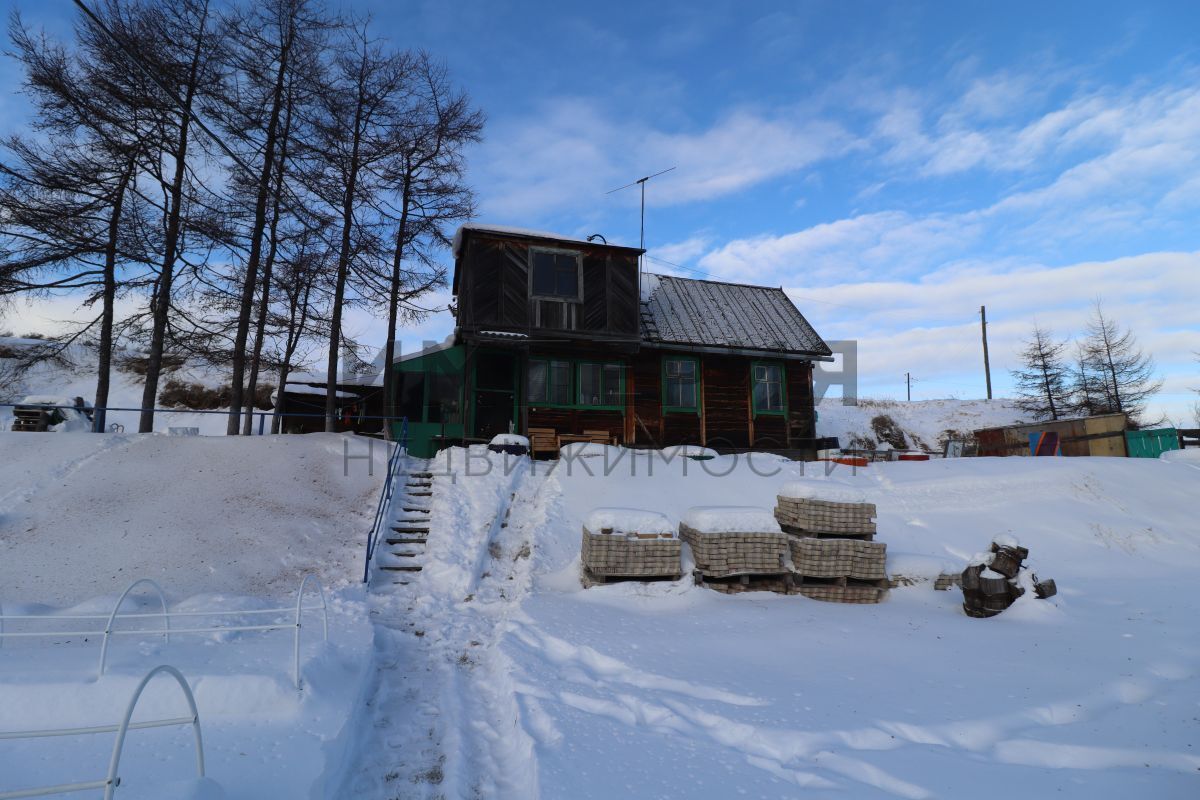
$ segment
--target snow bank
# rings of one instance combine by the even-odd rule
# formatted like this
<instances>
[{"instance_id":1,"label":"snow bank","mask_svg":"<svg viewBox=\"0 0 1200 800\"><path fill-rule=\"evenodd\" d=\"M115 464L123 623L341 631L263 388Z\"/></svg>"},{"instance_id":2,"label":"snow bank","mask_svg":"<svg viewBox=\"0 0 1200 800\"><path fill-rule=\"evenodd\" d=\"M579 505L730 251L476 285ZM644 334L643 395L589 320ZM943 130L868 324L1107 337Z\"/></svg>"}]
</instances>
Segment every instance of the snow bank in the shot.
<instances>
[{"instance_id":1,"label":"snow bank","mask_svg":"<svg viewBox=\"0 0 1200 800\"><path fill-rule=\"evenodd\" d=\"M698 458L714 458L718 456L717 451L697 445L691 444L687 445L679 445L662 448L659 452L665 460L671 460L677 457Z\"/></svg>"},{"instance_id":2,"label":"snow bank","mask_svg":"<svg viewBox=\"0 0 1200 800\"><path fill-rule=\"evenodd\" d=\"M599 533L609 530L615 534L641 533L646 534L675 534L676 530L667 517L657 512L628 508L611 507L595 509L586 516L584 526L592 533Z\"/></svg>"},{"instance_id":3,"label":"snow bank","mask_svg":"<svg viewBox=\"0 0 1200 800\"><path fill-rule=\"evenodd\" d=\"M291 593L302 573L313 572L328 586L354 581L361 570L362 547L386 467L386 448L374 440L331 434L253 437L168 437L132 434L93 434L74 436L23 433L4 436L0 479L0 601L38 601L65 605L98 595L114 597L135 577L153 577L174 597L217 592L245 595Z\"/></svg>"},{"instance_id":4,"label":"snow bank","mask_svg":"<svg viewBox=\"0 0 1200 800\"><path fill-rule=\"evenodd\" d=\"M838 485L828 481L794 481L785 483L778 490L778 496L789 498L823 500L832 502L853 503L862 503L867 502L866 492L860 489Z\"/></svg>"},{"instance_id":5,"label":"snow bank","mask_svg":"<svg viewBox=\"0 0 1200 800\"><path fill-rule=\"evenodd\" d=\"M762 507L740 506L697 506L689 509L682 517L682 522L697 531L703 533L743 532L748 533L782 533L781 529L771 510Z\"/></svg>"},{"instance_id":6,"label":"snow bank","mask_svg":"<svg viewBox=\"0 0 1200 800\"><path fill-rule=\"evenodd\" d=\"M574 442L560 448L560 454L563 459L596 458L604 457L608 463L616 461L626 452L624 448L595 442Z\"/></svg>"},{"instance_id":7,"label":"snow bank","mask_svg":"<svg viewBox=\"0 0 1200 800\"><path fill-rule=\"evenodd\" d=\"M491 445L504 446L520 446L529 447L529 441L527 437L515 434L507 433L495 435L490 442Z\"/></svg>"}]
</instances>

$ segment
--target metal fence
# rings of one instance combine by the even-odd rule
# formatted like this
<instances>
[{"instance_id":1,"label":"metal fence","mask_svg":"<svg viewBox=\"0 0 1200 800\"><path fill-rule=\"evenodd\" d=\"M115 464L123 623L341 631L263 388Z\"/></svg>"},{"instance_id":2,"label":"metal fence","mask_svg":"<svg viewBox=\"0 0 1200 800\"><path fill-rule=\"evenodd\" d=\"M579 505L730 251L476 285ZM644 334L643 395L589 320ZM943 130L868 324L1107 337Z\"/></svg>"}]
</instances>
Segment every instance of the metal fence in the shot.
<instances>
[{"instance_id":1,"label":"metal fence","mask_svg":"<svg viewBox=\"0 0 1200 800\"><path fill-rule=\"evenodd\" d=\"M386 517L397 483L404 472L402 466L407 458L408 419L402 418L400 437L388 459L386 477L377 506L372 526L367 538L363 578L363 583L369 583L371 561L381 535L388 523Z\"/></svg>"},{"instance_id":2,"label":"metal fence","mask_svg":"<svg viewBox=\"0 0 1200 800\"><path fill-rule=\"evenodd\" d=\"M19 403L3 402L0 407L12 409L34 407L42 409L68 410L92 415L93 432L124 432L124 425L113 423L103 430L98 430L95 426L105 419L108 412L127 412L140 414L144 411L151 411L156 415L215 415L229 417L229 409L150 408L105 406L101 407L51 404L43 403ZM267 419L281 418L326 419L326 413L271 409L251 412L241 411L242 416L248 413L257 420L257 435L265 435L269 429ZM384 429L390 424L405 422L407 418L383 415L355 414L345 416L340 415L336 418L344 425L368 422L381 421Z\"/></svg>"},{"instance_id":3,"label":"metal fence","mask_svg":"<svg viewBox=\"0 0 1200 800\"><path fill-rule=\"evenodd\" d=\"M101 779L14 790L0 791L0 800L6 800L103 789L105 800L112 800L115 791L120 784L119 766L126 736L129 730L188 725L193 726L198 779L206 777L202 737L198 709L191 688L180 671L170 665L161 665L154 668L143 677L131 696L120 724L72 728L31 730L7 732L0 731L0 740L7 740L86 735L117 732L106 776ZM154 677L164 673L174 678L181 690L187 703L189 712L187 716L155 720L132 722L133 713L145 688Z\"/></svg>"},{"instance_id":4,"label":"metal fence","mask_svg":"<svg viewBox=\"0 0 1200 800\"><path fill-rule=\"evenodd\" d=\"M6 615L0 607L0 646L6 638L52 638L68 636L89 637L103 636L96 677L102 676L105 672L110 639L114 636L162 636L169 645L171 635L268 631L294 629L293 664L293 682L296 689L303 689L300 674L300 640L303 611L321 611L324 641L328 641L328 622L326 598L321 585L313 575L305 575L300 583L294 607L282 608L215 611L169 611L164 593L157 583L147 578L137 579L122 592L112 611L108 615L77 614ZM249 625L223 625L204 627L171 628L171 619L284 614L294 612L294 621ZM17 621L42 623L59 620L82 621L105 620L104 628L79 631L5 631L5 622ZM141 584L155 589L161 605L161 612L119 614L128 595ZM162 619L162 631L142 629L116 629L117 620ZM305 591L311 581L320 598L320 606L303 606Z\"/></svg>"}]
</instances>

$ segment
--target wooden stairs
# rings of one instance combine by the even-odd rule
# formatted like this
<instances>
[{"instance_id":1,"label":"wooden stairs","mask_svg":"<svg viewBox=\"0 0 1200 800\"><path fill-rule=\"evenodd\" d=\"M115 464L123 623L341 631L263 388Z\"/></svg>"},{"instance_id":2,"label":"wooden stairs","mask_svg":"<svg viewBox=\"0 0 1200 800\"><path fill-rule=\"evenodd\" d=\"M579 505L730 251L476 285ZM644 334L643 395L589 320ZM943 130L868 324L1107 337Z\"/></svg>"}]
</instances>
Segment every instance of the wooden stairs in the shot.
<instances>
[{"instance_id":1,"label":"wooden stairs","mask_svg":"<svg viewBox=\"0 0 1200 800\"><path fill-rule=\"evenodd\" d=\"M393 504L401 510L391 523L386 541L388 548L379 562L379 570L394 574L393 585L407 585L414 576L422 570L421 558L424 554L429 533L430 499L433 494L433 475L427 469L411 472L406 477L402 495L396 498Z\"/></svg>"}]
</instances>

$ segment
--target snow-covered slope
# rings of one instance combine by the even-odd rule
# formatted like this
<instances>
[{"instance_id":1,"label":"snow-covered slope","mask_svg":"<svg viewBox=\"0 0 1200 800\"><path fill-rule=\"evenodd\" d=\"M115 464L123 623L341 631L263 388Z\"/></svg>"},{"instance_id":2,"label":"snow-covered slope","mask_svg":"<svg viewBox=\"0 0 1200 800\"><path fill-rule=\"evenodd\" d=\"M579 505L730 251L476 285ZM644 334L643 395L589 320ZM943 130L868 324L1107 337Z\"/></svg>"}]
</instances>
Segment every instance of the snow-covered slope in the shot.
<instances>
[{"instance_id":1,"label":"snow-covered slope","mask_svg":"<svg viewBox=\"0 0 1200 800\"><path fill-rule=\"evenodd\" d=\"M386 464L385 446L372 440L328 434L254 437L167 437L155 435L0 433L0 590L5 598L67 605L98 594L116 594L133 576L153 577L174 593L223 592L255 594L292 586L297 574L312 571L331 583L353 580L359 573L363 543ZM374 476L369 476L365 459L342 460L344 453L361 456L374 453Z\"/></svg>"},{"instance_id":2,"label":"snow-covered slope","mask_svg":"<svg viewBox=\"0 0 1200 800\"><path fill-rule=\"evenodd\" d=\"M887 428L873 423L879 416L890 418L908 446L917 449L941 450L946 438L968 438L973 430L1030 421L1030 417L1010 400L956 400L952 399L905 402L882 400L860 399L857 406L843 406L839 398L824 400L817 407L818 416L817 431L821 437L838 437L841 447L873 447L885 439Z\"/></svg>"}]
</instances>

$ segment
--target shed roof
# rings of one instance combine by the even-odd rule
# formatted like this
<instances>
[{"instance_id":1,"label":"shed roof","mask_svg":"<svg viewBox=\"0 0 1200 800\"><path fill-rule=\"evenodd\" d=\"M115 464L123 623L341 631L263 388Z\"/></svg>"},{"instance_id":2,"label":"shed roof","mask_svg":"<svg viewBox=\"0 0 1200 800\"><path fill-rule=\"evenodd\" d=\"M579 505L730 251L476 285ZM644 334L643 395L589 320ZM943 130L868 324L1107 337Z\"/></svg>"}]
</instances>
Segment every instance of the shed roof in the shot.
<instances>
[{"instance_id":1,"label":"shed roof","mask_svg":"<svg viewBox=\"0 0 1200 800\"><path fill-rule=\"evenodd\" d=\"M702 346L829 357L833 353L781 288L755 286L684 278L647 273L643 275L641 314L641 339L647 344Z\"/></svg>"}]
</instances>

